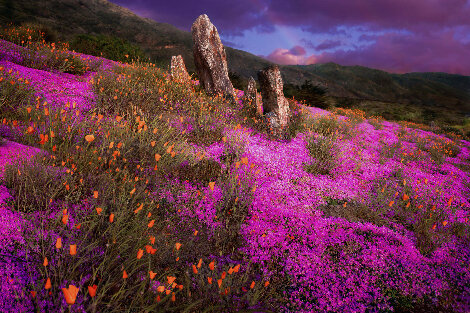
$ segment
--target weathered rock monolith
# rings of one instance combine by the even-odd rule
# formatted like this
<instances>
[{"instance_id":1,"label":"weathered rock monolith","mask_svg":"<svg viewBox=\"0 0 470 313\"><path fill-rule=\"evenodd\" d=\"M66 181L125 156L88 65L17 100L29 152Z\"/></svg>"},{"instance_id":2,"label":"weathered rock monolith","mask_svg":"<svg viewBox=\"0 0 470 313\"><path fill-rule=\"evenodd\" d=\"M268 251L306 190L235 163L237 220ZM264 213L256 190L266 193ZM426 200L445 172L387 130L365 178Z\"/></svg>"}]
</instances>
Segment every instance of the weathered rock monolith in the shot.
<instances>
[{"instance_id":1,"label":"weathered rock monolith","mask_svg":"<svg viewBox=\"0 0 470 313\"><path fill-rule=\"evenodd\" d=\"M188 82L190 79L190 77L187 71L185 64L181 55L177 55L179 56L172 56L171 61L170 69L171 77L173 80L182 81Z\"/></svg>"},{"instance_id":2,"label":"weathered rock monolith","mask_svg":"<svg viewBox=\"0 0 470 313\"><path fill-rule=\"evenodd\" d=\"M222 93L233 98L235 97L233 86L229 78L225 51L216 28L210 21L207 15L204 14L199 16L193 24L191 28L194 46L193 51L196 69L201 84L207 92L211 94Z\"/></svg>"},{"instance_id":3,"label":"weathered rock monolith","mask_svg":"<svg viewBox=\"0 0 470 313\"><path fill-rule=\"evenodd\" d=\"M263 114L263 110L260 97L258 94L256 87L256 83L253 77L250 77L247 88L244 95L243 100L244 105L251 105L256 107L258 114L262 115Z\"/></svg>"},{"instance_id":4,"label":"weathered rock monolith","mask_svg":"<svg viewBox=\"0 0 470 313\"><path fill-rule=\"evenodd\" d=\"M288 123L289 117L289 104L283 93L283 84L278 65L274 65L258 72L258 76L263 102L262 106L264 115L269 118L272 126L277 129L285 127Z\"/></svg>"}]
</instances>

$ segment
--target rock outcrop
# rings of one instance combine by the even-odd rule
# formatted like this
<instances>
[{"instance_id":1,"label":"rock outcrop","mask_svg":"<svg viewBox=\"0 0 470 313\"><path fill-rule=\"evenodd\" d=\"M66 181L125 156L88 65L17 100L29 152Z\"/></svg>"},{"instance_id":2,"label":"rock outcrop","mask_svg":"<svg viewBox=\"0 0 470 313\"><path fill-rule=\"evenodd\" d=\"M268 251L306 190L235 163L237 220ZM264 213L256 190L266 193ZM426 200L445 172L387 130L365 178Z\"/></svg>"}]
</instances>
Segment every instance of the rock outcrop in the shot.
<instances>
[{"instance_id":1,"label":"rock outcrop","mask_svg":"<svg viewBox=\"0 0 470 313\"><path fill-rule=\"evenodd\" d=\"M172 56L171 61L170 70L171 78L178 81L189 82L190 78L190 77L187 71L185 64L181 55L177 55L179 56Z\"/></svg>"},{"instance_id":2,"label":"rock outcrop","mask_svg":"<svg viewBox=\"0 0 470 313\"><path fill-rule=\"evenodd\" d=\"M228 70L225 50L220 39L217 29L210 21L207 15L204 14L199 16L193 24L191 28L194 46L193 51L196 70L200 80L200 83L209 94L214 94L221 93L232 98L235 98L233 86L228 76Z\"/></svg>"},{"instance_id":3,"label":"rock outcrop","mask_svg":"<svg viewBox=\"0 0 470 313\"><path fill-rule=\"evenodd\" d=\"M284 128L288 124L289 118L289 104L283 93L283 84L278 65L274 65L258 72L258 76L263 102L262 106L264 114L270 121L274 129Z\"/></svg>"},{"instance_id":4,"label":"rock outcrop","mask_svg":"<svg viewBox=\"0 0 470 313\"><path fill-rule=\"evenodd\" d=\"M261 115L263 114L263 110L261 101L261 97L258 93L256 87L256 83L253 77L250 77L247 88L244 95L243 100L244 105L248 105L256 107L257 113Z\"/></svg>"}]
</instances>

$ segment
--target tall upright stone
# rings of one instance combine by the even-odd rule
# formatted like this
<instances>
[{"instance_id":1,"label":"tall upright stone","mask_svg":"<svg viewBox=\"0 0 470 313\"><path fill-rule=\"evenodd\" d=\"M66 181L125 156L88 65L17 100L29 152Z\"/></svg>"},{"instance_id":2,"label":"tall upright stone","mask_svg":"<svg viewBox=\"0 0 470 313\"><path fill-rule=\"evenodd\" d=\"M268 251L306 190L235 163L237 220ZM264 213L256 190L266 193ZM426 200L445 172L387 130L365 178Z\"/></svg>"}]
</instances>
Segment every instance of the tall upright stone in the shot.
<instances>
[{"instance_id":1,"label":"tall upright stone","mask_svg":"<svg viewBox=\"0 0 470 313\"><path fill-rule=\"evenodd\" d=\"M213 94L218 93L222 93L231 97L235 97L233 86L229 78L225 51L216 28L210 21L207 15L203 14L196 19L191 28L194 46L193 51L195 64L197 73L200 79L200 83L208 93Z\"/></svg>"},{"instance_id":2,"label":"tall upright stone","mask_svg":"<svg viewBox=\"0 0 470 313\"><path fill-rule=\"evenodd\" d=\"M278 65L274 65L258 72L258 76L263 102L262 109L263 107L263 113L271 120L271 125L275 128L284 127L288 124L289 118L289 104L283 93L283 84Z\"/></svg>"},{"instance_id":3,"label":"tall upright stone","mask_svg":"<svg viewBox=\"0 0 470 313\"><path fill-rule=\"evenodd\" d=\"M171 61L170 70L171 78L174 80L180 81L189 82L190 78L190 77L188 73L183 59L181 55L177 55L179 56L172 56Z\"/></svg>"},{"instance_id":4,"label":"tall upright stone","mask_svg":"<svg viewBox=\"0 0 470 313\"><path fill-rule=\"evenodd\" d=\"M263 110L260 97L258 94L256 87L256 83L253 77L250 77L248 83L247 89L244 96L243 101L244 105L251 105L255 106L258 113L258 114L262 115L263 114Z\"/></svg>"}]
</instances>

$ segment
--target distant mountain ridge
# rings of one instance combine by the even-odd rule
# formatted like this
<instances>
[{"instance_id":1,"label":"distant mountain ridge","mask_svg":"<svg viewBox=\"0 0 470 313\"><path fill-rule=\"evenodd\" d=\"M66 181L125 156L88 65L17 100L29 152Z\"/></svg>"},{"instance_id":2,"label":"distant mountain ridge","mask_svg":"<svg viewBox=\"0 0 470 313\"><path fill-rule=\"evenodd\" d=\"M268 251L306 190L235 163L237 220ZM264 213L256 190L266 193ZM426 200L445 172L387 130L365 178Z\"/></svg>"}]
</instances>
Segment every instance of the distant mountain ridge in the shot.
<instances>
[{"instance_id":1,"label":"distant mountain ridge","mask_svg":"<svg viewBox=\"0 0 470 313\"><path fill-rule=\"evenodd\" d=\"M45 1L23 0L1 0L0 5L0 21L4 24L11 22L17 23L34 21L48 25L55 30L66 40L70 40L74 35L83 33L112 35L120 37L140 46L153 62L162 67L167 67L172 55L182 54L189 71L195 71L192 53L192 38L190 33L179 29L169 24L156 22L150 19L140 17L131 11L105 0L51 0ZM345 98L357 101L373 101L390 104L413 105L422 111L431 112L429 118L438 117L440 110L446 110L454 117L456 123L462 121L466 115L470 115L470 76L441 73L421 73L393 74L383 71L360 66L343 66L333 63L324 64L279 66L285 83L299 85L306 80L327 88L329 95L337 99L340 105ZM229 69L245 79L252 75L257 80L256 71L274 63L244 51L226 47Z\"/></svg>"}]
</instances>

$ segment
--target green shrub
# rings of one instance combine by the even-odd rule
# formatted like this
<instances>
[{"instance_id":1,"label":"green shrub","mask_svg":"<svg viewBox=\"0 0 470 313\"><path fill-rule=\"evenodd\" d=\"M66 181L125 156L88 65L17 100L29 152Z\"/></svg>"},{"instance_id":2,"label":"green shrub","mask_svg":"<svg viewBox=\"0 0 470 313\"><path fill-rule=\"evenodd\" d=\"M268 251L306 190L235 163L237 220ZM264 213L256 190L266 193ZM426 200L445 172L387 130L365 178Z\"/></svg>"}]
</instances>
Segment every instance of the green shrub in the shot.
<instances>
[{"instance_id":1,"label":"green shrub","mask_svg":"<svg viewBox=\"0 0 470 313\"><path fill-rule=\"evenodd\" d=\"M28 81L21 78L18 78L12 75L8 75L3 68L0 71L0 118L4 118L14 120L23 120L27 118L25 106L32 104L35 99L35 90L30 86Z\"/></svg>"},{"instance_id":2,"label":"green shrub","mask_svg":"<svg viewBox=\"0 0 470 313\"><path fill-rule=\"evenodd\" d=\"M314 174L326 175L331 174L337 165L338 155L339 150L338 149L335 142L335 139L331 137L317 136L319 137L311 136L308 140L307 144L307 148L312 159L310 163L303 164L304 170L309 173Z\"/></svg>"},{"instance_id":3,"label":"green shrub","mask_svg":"<svg viewBox=\"0 0 470 313\"><path fill-rule=\"evenodd\" d=\"M127 62L138 59L143 60L145 59L145 55L141 48L120 37L100 35L95 36L86 34L75 35L71 42L70 48L78 52L86 54L105 58L121 62Z\"/></svg>"}]
</instances>

